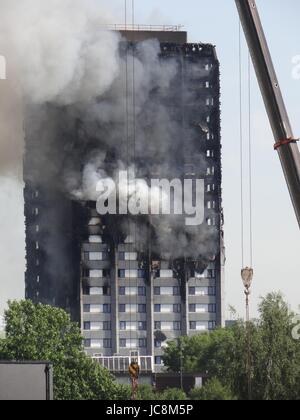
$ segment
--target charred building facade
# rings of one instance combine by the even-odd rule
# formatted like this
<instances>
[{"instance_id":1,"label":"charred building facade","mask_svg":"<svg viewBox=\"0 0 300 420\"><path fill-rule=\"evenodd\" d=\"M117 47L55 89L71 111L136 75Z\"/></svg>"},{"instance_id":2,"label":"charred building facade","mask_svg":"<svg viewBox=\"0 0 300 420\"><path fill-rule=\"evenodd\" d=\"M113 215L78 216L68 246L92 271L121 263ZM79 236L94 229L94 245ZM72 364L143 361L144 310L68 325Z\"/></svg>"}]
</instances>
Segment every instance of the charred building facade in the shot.
<instances>
[{"instance_id":1,"label":"charred building facade","mask_svg":"<svg viewBox=\"0 0 300 420\"><path fill-rule=\"evenodd\" d=\"M28 111L34 115L39 114L38 124L32 124L33 118L29 116L30 125L26 129L27 143L24 170L27 250L26 297L36 302L47 303L64 308L81 324L86 352L112 371L126 371L131 356L138 355L142 369L146 371L161 370L163 349L167 341L209 330L223 324L223 277L224 261L220 113L220 77L219 64L214 46L206 44L188 44L185 32L150 32L123 31L120 43L120 79L111 90L120 92L112 98L109 93L97 103L101 118L91 122L90 113L96 111L94 106L85 110L84 115L72 106L62 109L46 104L42 111L35 108ZM81 184L88 190L86 177L94 170L98 179L104 176L114 179L120 168L133 170L135 177L150 183L150 179L187 180L204 180L204 222L197 226L185 226L184 218L141 214L99 215L96 204L97 197L75 186L70 187L70 174L82 174ZM43 163L31 150L39 147L41 128L47 126L47 136ZM59 163L51 173L44 176L40 168L52 165L52 159ZM63 177L69 188L60 186L66 166L70 172ZM112 107L114 117L107 118L107 113ZM100 151L100 158L94 159L96 151Z\"/></svg>"}]
</instances>

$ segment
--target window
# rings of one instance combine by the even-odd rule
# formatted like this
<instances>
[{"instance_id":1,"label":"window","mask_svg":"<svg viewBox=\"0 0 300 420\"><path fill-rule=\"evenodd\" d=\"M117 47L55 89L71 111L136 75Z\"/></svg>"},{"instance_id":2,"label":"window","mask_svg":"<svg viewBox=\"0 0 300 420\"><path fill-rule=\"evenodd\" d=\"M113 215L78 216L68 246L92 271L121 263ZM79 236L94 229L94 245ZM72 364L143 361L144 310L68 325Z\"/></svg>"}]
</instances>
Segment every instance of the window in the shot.
<instances>
[{"instance_id":1,"label":"window","mask_svg":"<svg viewBox=\"0 0 300 420\"><path fill-rule=\"evenodd\" d=\"M207 187L207 192L214 192L216 188L215 185L216 184L208 184Z\"/></svg>"},{"instance_id":2,"label":"window","mask_svg":"<svg viewBox=\"0 0 300 420\"><path fill-rule=\"evenodd\" d=\"M119 270L119 278L143 278L145 275L145 271L143 270L126 270L123 269Z\"/></svg>"},{"instance_id":3,"label":"window","mask_svg":"<svg viewBox=\"0 0 300 420\"><path fill-rule=\"evenodd\" d=\"M125 331L126 329L126 322L124 321L120 321L120 330Z\"/></svg>"},{"instance_id":4,"label":"window","mask_svg":"<svg viewBox=\"0 0 300 420\"><path fill-rule=\"evenodd\" d=\"M122 296L136 296L137 294L140 296L146 296L146 288L144 287L123 287L123 286L119 288L119 294Z\"/></svg>"},{"instance_id":5,"label":"window","mask_svg":"<svg viewBox=\"0 0 300 420\"><path fill-rule=\"evenodd\" d=\"M146 348L147 346L147 340L144 338L140 338L139 341L139 348Z\"/></svg>"},{"instance_id":6,"label":"window","mask_svg":"<svg viewBox=\"0 0 300 420\"><path fill-rule=\"evenodd\" d=\"M189 312L191 313L195 313L196 311L196 304L190 304L189 307Z\"/></svg>"},{"instance_id":7,"label":"window","mask_svg":"<svg viewBox=\"0 0 300 420\"><path fill-rule=\"evenodd\" d=\"M173 322L170 322L164 321L162 322L161 323L161 330L164 331L172 331L173 327L174 327Z\"/></svg>"},{"instance_id":8,"label":"window","mask_svg":"<svg viewBox=\"0 0 300 420\"><path fill-rule=\"evenodd\" d=\"M88 260L91 261L101 261L105 258L103 258L103 253L101 252L91 252L89 253L88 254Z\"/></svg>"},{"instance_id":9,"label":"window","mask_svg":"<svg viewBox=\"0 0 300 420\"><path fill-rule=\"evenodd\" d=\"M90 270L89 273L89 277L92 278L102 278L104 274L103 271L104 270Z\"/></svg>"},{"instance_id":10,"label":"window","mask_svg":"<svg viewBox=\"0 0 300 420\"><path fill-rule=\"evenodd\" d=\"M180 331L181 329L181 322L177 321L176 320L173 324L173 327L174 331Z\"/></svg>"},{"instance_id":11,"label":"window","mask_svg":"<svg viewBox=\"0 0 300 420\"><path fill-rule=\"evenodd\" d=\"M91 323L89 322L84 322L84 330L87 331L91 329Z\"/></svg>"},{"instance_id":12,"label":"window","mask_svg":"<svg viewBox=\"0 0 300 420\"><path fill-rule=\"evenodd\" d=\"M141 331L146 331L147 329L147 323L143 321L139 321L141 322L138 322L138 330Z\"/></svg>"},{"instance_id":13,"label":"window","mask_svg":"<svg viewBox=\"0 0 300 420\"><path fill-rule=\"evenodd\" d=\"M208 207L208 209L216 209L216 202L214 201L209 201L207 205Z\"/></svg>"},{"instance_id":14,"label":"window","mask_svg":"<svg viewBox=\"0 0 300 420\"><path fill-rule=\"evenodd\" d=\"M160 270L160 277L163 278L173 278L173 271L171 270Z\"/></svg>"},{"instance_id":15,"label":"window","mask_svg":"<svg viewBox=\"0 0 300 420\"><path fill-rule=\"evenodd\" d=\"M156 321L154 325L154 329L157 330L161 330L161 322L160 321Z\"/></svg>"},{"instance_id":16,"label":"window","mask_svg":"<svg viewBox=\"0 0 300 420\"><path fill-rule=\"evenodd\" d=\"M124 260L127 261L137 261L138 257L138 254L135 252L125 252L124 255Z\"/></svg>"},{"instance_id":17,"label":"window","mask_svg":"<svg viewBox=\"0 0 300 420\"><path fill-rule=\"evenodd\" d=\"M190 330L196 330L197 323L195 321L191 321L190 324Z\"/></svg>"},{"instance_id":18,"label":"window","mask_svg":"<svg viewBox=\"0 0 300 420\"><path fill-rule=\"evenodd\" d=\"M88 296L90 292L90 288L86 286L83 286L83 287L82 291L83 295Z\"/></svg>"},{"instance_id":19,"label":"window","mask_svg":"<svg viewBox=\"0 0 300 420\"><path fill-rule=\"evenodd\" d=\"M103 340L97 339L92 339L91 342L91 348L96 349L101 349L103 346L104 345Z\"/></svg>"},{"instance_id":20,"label":"window","mask_svg":"<svg viewBox=\"0 0 300 420\"><path fill-rule=\"evenodd\" d=\"M216 218L214 217L211 218L211 217L207 219L207 222L208 226L216 226Z\"/></svg>"},{"instance_id":21,"label":"window","mask_svg":"<svg viewBox=\"0 0 300 420\"><path fill-rule=\"evenodd\" d=\"M207 98L206 101L206 105L209 106L213 106L214 104L214 98Z\"/></svg>"},{"instance_id":22,"label":"window","mask_svg":"<svg viewBox=\"0 0 300 420\"><path fill-rule=\"evenodd\" d=\"M166 296L171 296L171 295L175 296L179 296L180 294L180 287L155 287L154 290L154 295L159 296L161 295Z\"/></svg>"},{"instance_id":23,"label":"window","mask_svg":"<svg viewBox=\"0 0 300 420\"><path fill-rule=\"evenodd\" d=\"M154 312L156 313L160 313L161 311L161 305L159 304L155 304L154 307Z\"/></svg>"},{"instance_id":24,"label":"window","mask_svg":"<svg viewBox=\"0 0 300 420\"><path fill-rule=\"evenodd\" d=\"M156 348L161 348L162 346L162 345L161 341L157 340L154 341L155 347Z\"/></svg>"},{"instance_id":25,"label":"window","mask_svg":"<svg viewBox=\"0 0 300 420\"><path fill-rule=\"evenodd\" d=\"M173 312L176 313L181 313L181 306L180 304L176 304L174 305L173 306Z\"/></svg>"},{"instance_id":26,"label":"window","mask_svg":"<svg viewBox=\"0 0 300 420\"><path fill-rule=\"evenodd\" d=\"M95 218L97 217L93 218L89 221L89 226L96 226L101 224L101 219L99 218Z\"/></svg>"},{"instance_id":27,"label":"window","mask_svg":"<svg viewBox=\"0 0 300 420\"><path fill-rule=\"evenodd\" d=\"M215 294L215 287L189 287L189 295L192 296L214 296Z\"/></svg>"},{"instance_id":28,"label":"window","mask_svg":"<svg viewBox=\"0 0 300 420\"><path fill-rule=\"evenodd\" d=\"M103 312L103 305L100 305L92 304L88 306L90 307L90 313L98 313L96 314Z\"/></svg>"},{"instance_id":29,"label":"window","mask_svg":"<svg viewBox=\"0 0 300 420\"><path fill-rule=\"evenodd\" d=\"M126 311L126 305L124 304L120 304L119 307L119 312L121 313L125 313Z\"/></svg>"},{"instance_id":30,"label":"window","mask_svg":"<svg viewBox=\"0 0 300 420\"><path fill-rule=\"evenodd\" d=\"M103 295L103 288L101 287L90 287L89 292L90 295Z\"/></svg>"},{"instance_id":31,"label":"window","mask_svg":"<svg viewBox=\"0 0 300 420\"><path fill-rule=\"evenodd\" d=\"M177 287L173 287L173 295L176 296L180 296L180 287L176 286Z\"/></svg>"},{"instance_id":32,"label":"window","mask_svg":"<svg viewBox=\"0 0 300 420\"><path fill-rule=\"evenodd\" d=\"M216 313L216 305L214 304L209 304L208 307L208 312L211 313Z\"/></svg>"},{"instance_id":33,"label":"window","mask_svg":"<svg viewBox=\"0 0 300 420\"><path fill-rule=\"evenodd\" d=\"M89 325L90 323L89 328L89 330L95 331L99 331L102 330L103 324L100 322L90 322Z\"/></svg>"},{"instance_id":34,"label":"window","mask_svg":"<svg viewBox=\"0 0 300 420\"><path fill-rule=\"evenodd\" d=\"M111 313L111 305L109 304L104 304L103 307L103 313Z\"/></svg>"},{"instance_id":35,"label":"window","mask_svg":"<svg viewBox=\"0 0 300 420\"><path fill-rule=\"evenodd\" d=\"M103 342L103 348L108 349L112 347L112 344L111 339L104 339Z\"/></svg>"},{"instance_id":36,"label":"window","mask_svg":"<svg viewBox=\"0 0 300 420\"><path fill-rule=\"evenodd\" d=\"M91 340L89 339L85 339L84 342L84 347L86 348L90 348L91 346Z\"/></svg>"},{"instance_id":37,"label":"window","mask_svg":"<svg viewBox=\"0 0 300 420\"><path fill-rule=\"evenodd\" d=\"M189 295L192 296L196 295L196 287L189 287Z\"/></svg>"},{"instance_id":38,"label":"window","mask_svg":"<svg viewBox=\"0 0 300 420\"><path fill-rule=\"evenodd\" d=\"M98 313L96 314L103 313L111 313L111 305L109 304L100 305L92 304L84 304L83 307L83 312L86 313Z\"/></svg>"},{"instance_id":39,"label":"window","mask_svg":"<svg viewBox=\"0 0 300 420\"><path fill-rule=\"evenodd\" d=\"M173 287L161 287L160 294L166 296L174 295L173 294Z\"/></svg>"},{"instance_id":40,"label":"window","mask_svg":"<svg viewBox=\"0 0 300 420\"><path fill-rule=\"evenodd\" d=\"M107 321L103 322L103 331L111 331L111 323L110 321Z\"/></svg>"},{"instance_id":41,"label":"window","mask_svg":"<svg viewBox=\"0 0 300 420\"><path fill-rule=\"evenodd\" d=\"M108 286L103 286L102 288L102 292L104 296L110 296L111 294L111 288Z\"/></svg>"},{"instance_id":42,"label":"window","mask_svg":"<svg viewBox=\"0 0 300 420\"><path fill-rule=\"evenodd\" d=\"M146 288L144 287L138 287L138 295L141 296L146 296Z\"/></svg>"},{"instance_id":43,"label":"window","mask_svg":"<svg viewBox=\"0 0 300 420\"><path fill-rule=\"evenodd\" d=\"M139 304L138 307L138 313L146 313L146 305L144 304Z\"/></svg>"},{"instance_id":44,"label":"window","mask_svg":"<svg viewBox=\"0 0 300 420\"><path fill-rule=\"evenodd\" d=\"M119 307L119 312L122 313L137 313L135 312L142 313L146 313L146 305L144 304L134 305L136 304L120 304Z\"/></svg>"},{"instance_id":45,"label":"window","mask_svg":"<svg viewBox=\"0 0 300 420\"><path fill-rule=\"evenodd\" d=\"M83 312L85 313L89 313L90 311L90 305L86 304L84 304L83 307Z\"/></svg>"},{"instance_id":46,"label":"window","mask_svg":"<svg viewBox=\"0 0 300 420\"><path fill-rule=\"evenodd\" d=\"M155 356L155 365L163 365L163 361L162 356Z\"/></svg>"},{"instance_id":47,"label":"window","mask_svg":"<svg viewBox=\"0 0 300 420\"><path fill-rule=\"evenodd\" d=\"M154 307L154 312L157 313L180 313L181 311L181 305L179 304L173 304L175 305L167 304L155 304Z\"/></svg>"},{"instance_id":48,"label":"window","mask_svg":"<svg viewBox=\"0 0 300 420\"><path fill-rule=\"evenodd\" d=\"M102 237L98 235L91 235L89 238L89 243L102 243Z\"/></svg>"},{"instance_id":49,"label":"window","mask_svg":"<svg viewBox=\"0 0 300 420\"><path fill-rule=\"evenodd\" d=\"M120 287L120 295L123 296L133 296L137 295L137 287Z\"/></svg>"},{"instance_id":50,"label":"window","mask_svg":"<svg viewBox=\"0 0 300 420\"><path fill-rule=\"evenodd\" d=\"M215 174L215 168L213 165L212 167L208 167L207 170L207 176L214 176Z\"/></svg>"},{"instance_id":51,"label":"window","mask_svg":"<svg viewBox=\"0 0 300 420\"><path fill-rule=\"evenodd\" d=\"M207 331L208 327L208 322L196 321L191 321L190 324L190 330L199 331Z\"/></svg>"},{"instance_id":52,"label":"window","mask_svg":"<svg viewBox=\"0 0 300 420\"><path fill-rule=\"evenodd\" d=\"M215 329L216 327L216 322L214 321L210 321L208 324L208 328L210 331Z\"/></svg>"},{"instance_id":53,"label":"window","mask_svg":"<svg viewBox=\"0 0 300 420\"><path fill-rule=\"evenodd\" d=\"M118 344L120 344L120 348L126 348L126 339L120 339L120 343Z\"/></svg>"}]
</instances>

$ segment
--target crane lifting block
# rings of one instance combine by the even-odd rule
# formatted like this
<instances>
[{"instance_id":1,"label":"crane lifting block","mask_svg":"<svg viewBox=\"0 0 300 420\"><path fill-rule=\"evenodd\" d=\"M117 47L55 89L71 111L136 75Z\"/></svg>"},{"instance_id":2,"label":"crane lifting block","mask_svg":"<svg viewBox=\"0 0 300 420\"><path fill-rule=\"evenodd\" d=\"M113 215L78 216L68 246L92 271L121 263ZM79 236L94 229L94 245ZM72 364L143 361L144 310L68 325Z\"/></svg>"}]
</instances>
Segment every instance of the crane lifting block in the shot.
<instances>
[{"instance_id":1,"label":"crane lifting block","mask_svg":"<svg viewBox=\"0 0 300 420\"><path fill-rule=\"evenodd\" d=\"M299 139L289 138L285 139L283 139L278 141L274 146L274 150L278 150L281 147L285 145L292 144L290 143L295 143L299 141Z\"/></svg>"}]
</instances>

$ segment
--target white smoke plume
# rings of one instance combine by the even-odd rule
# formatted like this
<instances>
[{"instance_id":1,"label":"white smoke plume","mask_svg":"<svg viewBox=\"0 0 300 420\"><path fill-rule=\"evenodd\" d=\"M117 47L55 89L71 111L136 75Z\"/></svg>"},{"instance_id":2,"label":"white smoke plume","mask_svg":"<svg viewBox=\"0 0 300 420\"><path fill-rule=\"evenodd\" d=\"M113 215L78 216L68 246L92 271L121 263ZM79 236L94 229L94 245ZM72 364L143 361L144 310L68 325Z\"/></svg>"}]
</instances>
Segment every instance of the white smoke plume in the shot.
<instances>
[{"instance_id":1,"label":"white smoke plume","mask_svg":"<svg viewBox=\"0 0 300 420\"><path fill-rule=\"evenodd\" d=\"M50 0L46 1L34 0L1 0L1 38L10 44L18 61L19 76L21 80L25 99L31 102L38 103L50 102L60 104L69 104L79 101L87 101L106 92L118 73L118 37L115 33L101 30L101 26L106 22L107 16L103 9L96 0Z\"/></svg>"},{"instance_id":2,"label":"white smoke plume","mask_svg":"<svg viewBox=\"0 0 300 420\"><path fill-rule=\"evenodd\" d=\"M70 198L77 200L97 200L96 184L100 179L114 176L117 171L134 167L138 178L147 178L155 172L161 177L172 179L183 173L178 161L183 157L181 142L185 142L184 153L192 153L195 140L191 131L182 131L182 125L174 108L180 104L182 99L178 83L178 62L174 59L160 60L160 47L158 41L147 41L138 45L134 53L130 50L126 55L122 49L122 40L117 33L104 30L102 25L112 21L98 0L2 0L0 37L3 42L10 45L17 62L17 68L23 96L26 141L30 147L30 156L27 152L25 181L38 185L45 185L52 189L58 189ZM175 257L190 254L196 255L209 248L210 234L205 230L201 237L198 230L188 231L176 217L171 223L164 218L155 218L153 222L160 246L172 250ZM207 165L205 159L199 157L199 165L205 169ZM194 102L193 93L186 91L185 96L190 95L189 102ZM211 249L216 246L212 238ZM175 96L170 100L170 92Z\"/></svg>"}]
</instances>

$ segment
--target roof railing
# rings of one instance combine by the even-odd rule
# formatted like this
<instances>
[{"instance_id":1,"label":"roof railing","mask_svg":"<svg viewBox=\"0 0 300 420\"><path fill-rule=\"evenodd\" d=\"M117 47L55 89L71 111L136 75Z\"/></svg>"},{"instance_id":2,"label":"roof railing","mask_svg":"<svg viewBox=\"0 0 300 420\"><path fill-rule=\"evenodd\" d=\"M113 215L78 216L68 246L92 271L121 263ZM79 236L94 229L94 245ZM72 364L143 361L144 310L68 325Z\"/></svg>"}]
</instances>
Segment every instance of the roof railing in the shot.
<instances>
[{"instance_id":1,"label":"roof railing","mask_svg":"<svg viewBox=\"0 0 300 420\"><path fill-rule=\"evenodd\" d=\"M119 31L148 31L153 32L157 31L166 32L179 32L183 30L184 26L182 25L154 25L136 24L132 24L128 23L127 25L123 24L104 24L100 26L108 30Z\"/></svg>"}]
</instances>

